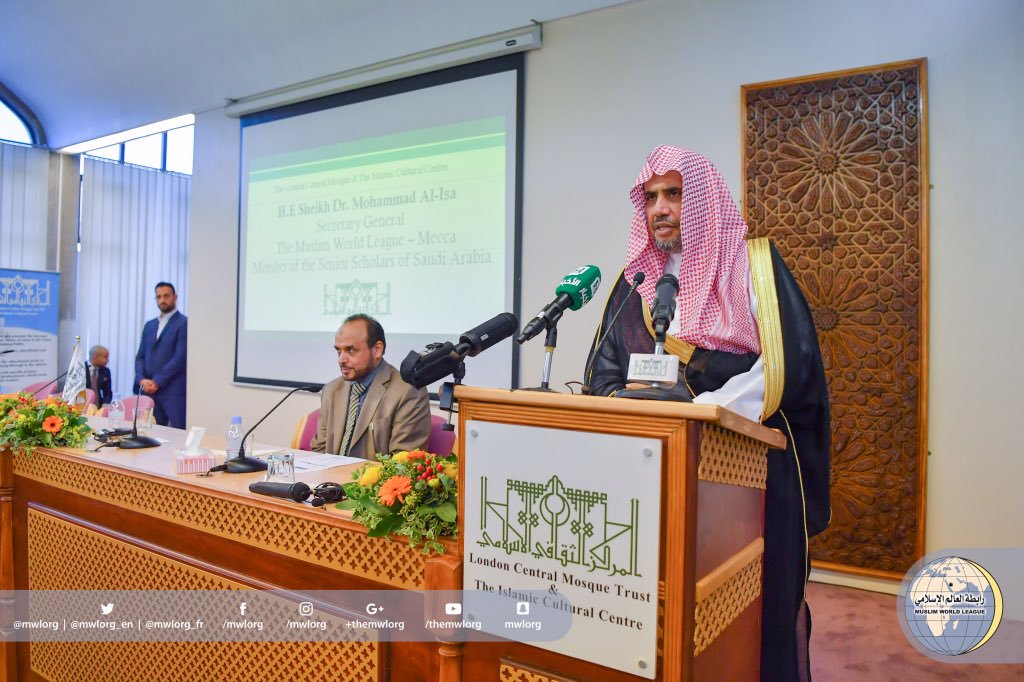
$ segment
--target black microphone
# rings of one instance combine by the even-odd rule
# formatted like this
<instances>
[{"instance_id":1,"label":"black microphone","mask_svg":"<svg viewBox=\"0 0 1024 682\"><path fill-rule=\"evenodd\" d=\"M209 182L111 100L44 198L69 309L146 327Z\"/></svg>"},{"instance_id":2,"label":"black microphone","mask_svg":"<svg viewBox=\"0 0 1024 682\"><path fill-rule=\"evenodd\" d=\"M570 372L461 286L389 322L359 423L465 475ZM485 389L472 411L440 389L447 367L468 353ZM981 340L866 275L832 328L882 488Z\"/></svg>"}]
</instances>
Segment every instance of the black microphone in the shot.
<instances>
[{"instance_id":1,"label":"black microphone","mask_svg":"<svg viewBox=\"0 0 1024 682\"><path fill-rule=\"evenodd\" d=\"M472 357L513 335L518 329L518 321L515 315L506 312L499 314L460 336L459 343L452 352L460 360L467 356Z\"/></svg>"},{"instance_id":2,"label":"black microphone","mask_svg":"<svg viewBox=\"0 0 1024 682\"><path fill-rule=\"evenodd\" d=\"M55 384L67 375L69 371L65 371L65 372L59 375L54 379L48 382L38 389L31 394L34 396L38 396L39 392L43 390L48 388L51 384Z\"/></svg>"},{"instance_id":3,"label":"black microphone","mask_svg":"<svg viewBox=\"0 0 1024 682\"><path fill-rule=\"evenodd\" d=\"M302 502L306 500L312 492L310 488L306 483L300 482L291 483L258 481L250 484L248 487L251 492L286 499L290 499L296 502Z\"/></svg>"},{"instance_id":4,"label":"black microphone","mask_svg":"<svg viewBox=\"0 0 1024 682\"><path fill-rule=\"evenodd\" d=\"M555 289L556 298L536 315L523 329L516 339L517 343L522 344L557 324L566 309L578 310L592 299L601 282L601 273L597 266L588 265L579 267L566 275Z\"/></svg>"},{"instance_id":5,"label":"black microphone","mask_svg":"<svg viewBox=\"0 0 1024 682\"><path fill-rule=\"evenodd\" d=\"M226 461L224 466L227 473L250 473L267 469L267 463L263 460L246 457L244 449L246 440L251 433L286 400L297 391L305 391L318 394L323 388L323 384L313 384L296 388L288 393L251 428L246 432L242 439L237 456ZM216 466L213 470L220 470Z\"/></svg>"},{"instance_id":6,"label":"black microphone","mask_svg":"<svg viewBox=\"0 0 1024 682\"><path fill-rule=\"evenodd\" d=\"M585 395L589 395L590 386L589 385L593 364L596 359L601 348L610 334L615 322L624 309L631 295L645 279L645 273L642 271L637 271L633 277L633 282L629 290L623 299L608 325L608 327L596 345L586 365L583 377L584 381L580 391Z\"/></svg>"},{"instance_id":7,"label":"black microphone","mask_svg":"<svg viewBox=\"0 0 1024 682\"><path fill-rule=\"evenodd\" d=\"M460 336L460 342L458 346L450 342L441 342L428 344L424 353L410 352L401 363L400 372L403 381L417 388L423 388L456 372L461 361L467 356L472 357L513 335L518 325L517 317L510 313L501 313Z\"/></svg>"},{"instance_id":8,"label":"black microphone","mask_svg":"<svg viewBox=\"0 0 1024 682\"><path fill-rule=\"evenodd\" d=\"M137 388L132 429L131 428L130 436L120 439L118 443L118 448L123 449L139 449L160 446L160 441L151 437L138 435L137 420L139 409L139 402L141 394L141 382L139 382Z\"/></svg>"},{"instance_id":9,"label":"black microphone","mask_svg":"<svg viewBox=\"0 0 1024 682\"><path fill-rule=\"evenodd\" d=\"M460 360L451 358L456 347L450 342L428 344L425 353L421 354L411 350L401 364L400 371L401 379L416 388L422 388L454 373Z\"/></svg>"},{"instance_id":10,"label":"black microphone","mask_svg":"<svg viewBox=\"0 0 1024 682\"><path fill-rule=\"evenodd\" d=\"M670 274L665 274L659 280L656 286L656 295L652 313L652 324L657 334L665 334L675 315L676 299L679 289L679 283L676 277Z\"/></svg>"}]
</instances>

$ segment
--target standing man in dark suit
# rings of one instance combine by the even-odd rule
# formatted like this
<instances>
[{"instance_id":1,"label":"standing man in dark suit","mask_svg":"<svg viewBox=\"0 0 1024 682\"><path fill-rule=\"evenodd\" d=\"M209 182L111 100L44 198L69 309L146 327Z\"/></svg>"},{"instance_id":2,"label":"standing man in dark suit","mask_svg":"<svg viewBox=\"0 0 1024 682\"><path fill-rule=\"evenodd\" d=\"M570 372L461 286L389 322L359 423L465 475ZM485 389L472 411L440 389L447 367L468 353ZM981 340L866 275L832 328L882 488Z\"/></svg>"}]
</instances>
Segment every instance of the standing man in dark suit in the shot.
<instances>
[{"instance_id":1,"label":"standing man in dark suit","mask_svg":"<svg viewBox=\"0 0 1024 682\"><path fill-rule=\"evenodd\" d=\"M135 386L153 398L155 403L154 414L157 424L185 429L187 343L187 317L176 310L176 291L172 284L160 281L155 288L157 305L160 311L159 317L148 321L144 327L135 363Z\"/></svg>"},{"instance_id":2,"label":"standing man in dark suit","mask_svg":"<svg viewBox=\"0 0 1024 682\"><path fill-rule=\"evenodd\" d=\"M89 352L89 362L85 364L86 374L86 388L93 390L96 395L96 404L99 409L111 402L113 398L111 372L108 366L109 356L109 350L101 345L94 345Z\"/></svg>"}]
</instances>

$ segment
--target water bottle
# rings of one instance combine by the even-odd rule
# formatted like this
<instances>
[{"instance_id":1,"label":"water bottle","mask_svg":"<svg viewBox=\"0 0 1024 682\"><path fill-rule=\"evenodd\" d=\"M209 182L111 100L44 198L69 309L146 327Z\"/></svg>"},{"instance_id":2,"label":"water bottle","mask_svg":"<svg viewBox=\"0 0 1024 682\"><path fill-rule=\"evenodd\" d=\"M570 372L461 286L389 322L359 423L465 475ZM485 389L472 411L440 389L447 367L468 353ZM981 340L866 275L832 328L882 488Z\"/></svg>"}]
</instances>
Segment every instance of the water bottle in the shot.
<instances>
[{"instance_id":1,"label":"water bottle","mask_svg":"<svg viewBox=\"0 0 1024 682\"><path fill-rule=\"evenodd\" d=\"M243 433L241 416L233 416L227 430L226 439L226 456L228 460L237 457L242 443L242 437Z\"/></svg>"},{"instance_id":2,"label":"water bottle","mask_svg":"<svg viewBox=\"0 0 1024 682\"><path fill-rule=\"evenodd\" d=\"M117 429L125 428L125 416L124 405L122 401L120 393L114 393L112 401L108 404L108 416L110 428Z\"/></svg>"}]
</instances>

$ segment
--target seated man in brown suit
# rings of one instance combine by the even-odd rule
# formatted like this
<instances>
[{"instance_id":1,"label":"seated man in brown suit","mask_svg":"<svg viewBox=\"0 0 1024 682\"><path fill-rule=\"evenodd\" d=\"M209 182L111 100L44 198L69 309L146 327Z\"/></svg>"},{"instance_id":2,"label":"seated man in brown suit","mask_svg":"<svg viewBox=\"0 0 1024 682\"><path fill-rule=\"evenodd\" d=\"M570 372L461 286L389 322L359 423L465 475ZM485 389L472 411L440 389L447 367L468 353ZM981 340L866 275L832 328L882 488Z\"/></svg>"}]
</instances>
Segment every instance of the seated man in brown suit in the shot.
<instances>
[{"instance_id":1,"label":"seated man in brown suit","mask_svg":"<svg viewBox=\"0 0 1024 682\"><path fill-rule=\"evenodd\" d=\"M336 333L335 347L342 376L325 385L322 392L321 412L317 432L309 445L312 451L372 459L376 453L426 448L431 425L427 390L413 387L402 380L398 370L383 359L386 344L383 327L374 319L362 313L348 317Z\"/></svg>"}]
</instances>

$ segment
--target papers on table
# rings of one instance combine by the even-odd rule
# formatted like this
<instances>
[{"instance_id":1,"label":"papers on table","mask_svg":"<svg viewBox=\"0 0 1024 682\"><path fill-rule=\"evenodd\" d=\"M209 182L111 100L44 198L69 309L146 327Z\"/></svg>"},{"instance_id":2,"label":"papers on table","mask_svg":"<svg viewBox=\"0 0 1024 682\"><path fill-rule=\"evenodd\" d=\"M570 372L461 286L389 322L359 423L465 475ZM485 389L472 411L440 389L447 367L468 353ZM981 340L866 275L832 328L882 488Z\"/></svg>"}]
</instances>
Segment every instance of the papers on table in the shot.
<instances>
[{"instance_id":1,"label":"papers on table","mask_svg":"<svg viewBox=\"0 0 1024 682\"><path fill-rule=\"evenodd\" d=\"M311 472L331 468L339 467L367 462L367 460L360 458L327 454L321 454L300 458L296 458L294 462L294 467L297 474L300 472Z\"/></svg>"}]
</instances>

